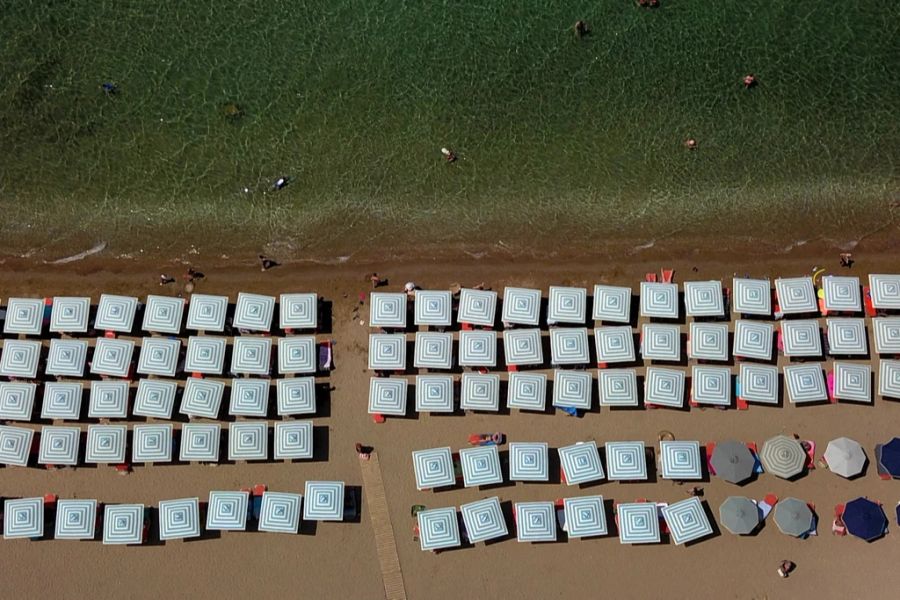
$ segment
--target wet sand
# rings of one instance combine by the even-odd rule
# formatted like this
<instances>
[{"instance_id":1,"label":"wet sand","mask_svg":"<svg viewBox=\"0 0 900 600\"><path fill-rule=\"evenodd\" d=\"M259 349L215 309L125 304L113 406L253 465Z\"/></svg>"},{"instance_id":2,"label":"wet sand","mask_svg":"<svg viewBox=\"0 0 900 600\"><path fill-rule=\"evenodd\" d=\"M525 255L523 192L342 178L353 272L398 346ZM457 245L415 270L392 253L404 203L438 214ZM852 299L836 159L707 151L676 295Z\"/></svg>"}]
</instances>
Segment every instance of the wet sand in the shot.
<instances>
[{"instance_id":1,"label":"wet sand","mask_svg":"<svg viewBox=\"0 0 900 600\"><path fill-rule=\"evenodd\" d=\"M552 448L582 440L641 440L655 447L659 430L671 430L678 439L716 440L730 437L759 443L776 433L796 433L819 444L818 455L830 439L844 435L860 440L871 457L873 446L899 433L900 404L876 399L873 405L752 406L750 410L593 410L580 420L556 414L473 414L465 416L422 415L375 425L366 413L369 374L366 370L367 327L351 316L359 293L370 291L365 275L373 269L390 278L392 289L411 279L423 287L442 289L456 281L468 286L482 281L500 291L508 283L545 289L551 284L591 286L602 281L637 286L646 271L674 266L677 280L730 278L734 273L773 277L807 274L815 264L838 274L837 255L811 246L776 256L736 256L705 251L678 255L636 254L613 265L606 261L508 260L427 261L332 265L293 263L261 274L250 255L228 261L192 256L207 278L194 291L213 293L311 291L332 302L336 368L330 379L335 388L314 419L315 427L327 427L327 460L290 464L138 467L126 478L107 467L54 471L8 468L2 470L2 495L9 498L54 492L63 497L95 497L104 502L142 502L151 506L164 499L199 496L202 502L210 491L266 483L270 490L300 492L308 479L342 479L349 485L362 485L353 443L359 440L378 450L408 596L415 599L472 597L581 598L604 596L619 598L788 598L895 597L900 574L893 566L900 558L894 523L887 538L869 545L855 538L834 538L829 531L833 505L863 495L882 501L891 520L900 494L896 481L880 481L871 465L863 477L849 482L819 468L793 483L765 475L742 488L715 478L702 485L712 513L728 495L796 497L816 503L820 517L818 537L802 541L782 535L771 521L755 536L738 538L725 531L695 545L622 546L616 537L540 545L519 544L514 538L435 555L421 551L413 539L409 505L452 506L497 494L503 503L596 494L621 502L641 497L670 502L685 498L685 488L664 480L637 484L606 483L582 489L552 483L505 485L491 490L457 489L435 493L415 491L410 452L437 446L464 447L468 433L501 430L513 441L547 441ZM217 538L142 547L104 547L98 542L0 540L5 583L23 597L58 595L64 597L225 597L382 598L383 594L371 525L364 509L360 523L323 523L296 536L261 533L226 533ZM102 254L58 268L10 258L0 268L5 296L71 294L127 293L142 296L161 291L155 280L160 270L177 272L174 263L111 260ZM850 273L862 277L869 272L900 272L900 258L895 245L880 253L868 252L863 243L854 253L858 261ZM780 559L792 559L799 567L788 580L774 573Z\"/></svg>"}]
</instances>

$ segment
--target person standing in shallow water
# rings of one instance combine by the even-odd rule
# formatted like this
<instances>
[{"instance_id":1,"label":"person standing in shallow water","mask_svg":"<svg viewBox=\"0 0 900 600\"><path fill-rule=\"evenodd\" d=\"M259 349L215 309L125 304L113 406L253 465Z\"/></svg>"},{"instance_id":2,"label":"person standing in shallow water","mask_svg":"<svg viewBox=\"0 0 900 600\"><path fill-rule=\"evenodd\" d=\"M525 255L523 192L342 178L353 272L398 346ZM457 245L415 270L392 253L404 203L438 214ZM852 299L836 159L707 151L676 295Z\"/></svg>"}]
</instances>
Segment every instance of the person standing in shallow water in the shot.
<instances>
[{"instance_id":1,"label":"person standing in shallow water","mask_svg":"<svg viewBox=\"0 0 900 600\"><path fill-rule=\"evenodd\" d=\"M577 20L574 27L575 36L580 39L590 34L590 30L586 22L582 20Z\"/></svg>"}]
</instances>

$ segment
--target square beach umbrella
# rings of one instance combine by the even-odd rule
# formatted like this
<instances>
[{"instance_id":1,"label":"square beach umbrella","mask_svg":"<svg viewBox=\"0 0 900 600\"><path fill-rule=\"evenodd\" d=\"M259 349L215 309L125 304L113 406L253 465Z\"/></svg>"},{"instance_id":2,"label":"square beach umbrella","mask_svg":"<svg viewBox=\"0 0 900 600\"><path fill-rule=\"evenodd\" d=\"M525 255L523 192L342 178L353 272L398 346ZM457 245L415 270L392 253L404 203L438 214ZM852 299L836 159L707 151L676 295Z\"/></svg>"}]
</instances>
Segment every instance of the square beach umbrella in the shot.
<instances>
[{"instance_id":1,"label":"square beach umbrella","mask_svg":"<svg viewBox=\"0 0 900 600\"><path fill-rule=\"evenodd\" d=\"M469 367L496 367L497 353L497 333L492 331L473 330L475 331L460 331L459 336L459 365Z\"/></svg>"},{"instance_id":2,"label":"square beach umbrella","mask_svg":"<svg viewBox=\"0 0 900 600\"><path fill-rule=\"evenodd\" d=\"M499 411L499 394L500 380L498 375L492 374L463 373L461 381L461 389L460 406L462 410Z\"/></svg>"},{"instance_id":3,"label":"square beach umbrella","mask_svg":"<svg viewBox=\"0 0 900 600\"><path fill-rule=\"evenodd\" d=\"M662 507L661 511L675 544L679 545L702 539L712 534L713 530L706 514L701 500L697 497L691 497Z\"/></svg>"},{"instance_id":4,"label":"square beach umbrella","mask_svg":"<svg viewBox=\"0 0 900 600\"><path fill-rule=\"evenodd\" d=\"M868 403L872 403L872 397L871 382L872 378L871 367L867 364L858 364L835 361L833 375L833 397L838 400Z\"/></svg>"},{"instance_id":5,"label":"square beach umbrella","mask_svg":"<svg viewBox=\"0 0 900 600\"><path fill-rule=\"evenodd\" d=\"M450 370L453 365L453 341L451 333L424 332L417 332L415 336L415 344L414 367L419 368Z\"/></svg>"},{"instance_id":6,"label":"square beach umbrella","mask_svg":"<svg viewBox=\"0 0 900 600\"><path fill-rule=\"evenodd\" d=\"M190 377L186 380L183 392L179 412L184 415L195 418L203 417L211 419L217 419L220 412L225 385L222 381Z\"/></svg>"},{"instance_id":7,"label":"square beach umbrella","mask_svg":"<svg viewBox=\"0 0 900 600\"><path fill-rule=\"evenodd\" d=\"M160 501L158 506L159 518L159 540L164 541L175 539L183 539L196 538L200 536L199 499L195 497Z\"/></svg>"},{"instance_id":8,"label":"square beach umbrella","mask_svg":"<svg viewBox=\"0 0 900 600\"><path fill-rule=\"evenodd\" d=\"M699 441L688 441L660 440L660 453L661 475L663 479L678 480L697 480L703 477Z\"/></svg>"},{"instance_id":9,"label":"square beach umbrella","mask_svg":"<svg viewBox=\"0 0 900 600\"><path fill-rule=\"evenodd\" d=\"M598 363L633 363L636 359L633 332L630 326L605 326L594 329L594 339Z\"/></svg>"},{"instance_id":10,"label":"square beach umbrella","mask_svg":"<svg viewBox=\"0 0 900 600\"><path fill-rule=\"evenodd\" d=\"M43 299L9 298L7 304L3 332L7 334L18 335L41 335L45 303Z\"/></svg>"},{"instance_id":11,"label":"square beach umbrella","mask_svg":"<svg viewBox=\"0 0 900 600\"><path fill-rule=\"evenodd\" d=\"M540 290L514 287L505 287L503 295L501 319L503 323L538 327L540 320L540 311L542 294Z\"/></svg>"},{"instance_id":12,"label":"square beach umbrella","mask_svg":"<svg viewBox=\"0 0 900 600\"><path fill-rule=\"evenodd\" d=\"M548 444L543 442L511 442L509 446L510 481L549 481L549 474Z\"/></svg>"},{"instance_id":13,"label":"square beach umbrella","mask_svg":"<svg viewBox=\"0 0 900 600\"><path fill-rule=\"evenodd\" d=\"M271 373L271 357L272 337L242 336L234 339L232 351L231 366L231 373L241 375L256 375L265 376Z\"/></svg>"},{"instance_id":14,"label":"square beach umbrella","mask_svg":"<svg viewBox=\"0 0 900 600\"><path fill-rule=\"evenodd\" d=\"M370 297L370 327L394 328L405 329L407 321L407 293L400 293L371 292Z\"/></svg>"},{"instance_id":15,"label":"square beach umbrella","mask_svg":"<svg viewBox=\"0 0 900 600\"><path fill-rule=\"evenodd\" d=\"M806 502L793 497L789 497L782 500L775 505L774 512L774 517L776 525L781 532L787 535L795 537L800 537L804 535L812 529L814 525L814 516L810 508Z\"/></svg>"},{"instance_id":16,"label":"square beach umbrella","mask_svg":"<svg viewBox=\"0 0 900 600\"><path fill-rule=\"evenodd\" d=\"M3 522L4 526L4 539L41 538L44 534L44 508L43 497L31 498L7 499L4 504Z\"/></svg>"},{"instance_id":17,"label":"square beach umbrella","mask_svg":"<svg viewBox=\"0 0 900 600\"><path fill-rule=\"evenodd\" d=\"M146 337L142 339L139 352L137 368L137 373L144 375L154 375L166 377L175 377L181 351L182 344L181 340L158 337Z\"/></svg>"},{"instance_id":18,"label":"square beach umbrella","mask_svg":"<svg viewBox=\"0 0 900 600\"><path fill-rule=\"evenodd\" d=\"M172 461L173 445L173 426L169 424L141 424L133 426L132 451L132 463L168 463Z\"/></svg>"},{"instance_id":19,"label":"square beach umbrella","mask_svg":"<svg viewBox=\"0 0 900 600\"><path fill-rule=\"evenodd\" d=\"M186 328L190 330L220 332L224 331L226 316L229 300L227 296L199 294L194 293L191 297L189 305Z\"/></svg>"},{"instance_id":20,"label":"square beach umbrella","mask_svg":"<svg viewBox=\"0 0 900 600\"><path fill-rule=\"evenodd\" d=\"M503 332L503 344L505 361L507 365L523 366L543 364L542 336L540 330L535 328L507 330Z\"/></svg>"},{"instance_id":21,"label":"square beach umbrella","mask_svg":"<svg viewBox=\"0 0 900 600\"><path fill-rule=\"evenodd\" d=\"M676 408L684 407L685 377L685 371L658 367L647 367L645 379L644 400L645 404L651 404Z\"/></svg>"},{"instance_id":22,"label":"square beach umbrella","mask_svg":"<svg viewBox=\"0 0 900 600\"><path fill-rule=\"evenodd\" d=\"M3 342L3 350L0 356L0 376L14 378L35 379L37 372L41 349L41 343L36 341L25 341L8 339Z\"/></svg>"},{"instance_id":23,"label":"square beach umbrella","mask_svg":"<svg viewBox=\"0 0 900 600\"><path fill-rule=\"evenodd\" d=\"M839 437L829 442L823 455L830 471L845 478L855 477L861 473L867 463L867 457L861 445L855 440L845 437Z\"/></svg>"},{"instance_id":24,"label":"square beach umbrella","mask_svg":"<svg viewBox=\"0 0 900 600\"><path fill-rule=\"evenodd\" d=\"M235 416L264 417L268 414L270 386L270 379L250 379L232 379L230 392L229 415Z\"/></svg>"},{"instance_id":25,"label":"square beach umbrella","mask_svg":"<svg viewBox=\"0 0 900 600\"><path fill-rule=\"evenodd\" d=\"M249 502L249 491L210 491L208 500L206 530L242 531L246 530Z\"/></svg>"},{"instance_id":26,"label":"square beach umbrella","mask_svg":"<svg viewBox=\"0 0 900 600\"><path fill-rule=\"evenodd\" d=\"M551 542L557 540L557 528L555 516L555 508L553 502L547 501L540 501L536 502L515 502L517 537L518 542Z\"/></svg>"},{"instance_id":27,"label":"square beach umbrella","mask_svg":"<svg viewBox=\"0 0 900 600\"><path fill-rule=\"evenodd\" d=\"M772 475L785 479L789 479L802 473L808 459L807 455L799 441L791 437L783 435L778 435L765 441L760 452L760 459L765 470Z\"/></svg>"},{"instance_id":28,"label":"square beach umbrella","mask_svg":"<svg viewBox=\"0 0 900 600\"><path fill-rule=\"evenodd\" d=\"M629 323L631 315L631 304L632 290L628 287L601 285L595 285L593 291L593 319L604 322Z\"/></svg>"},{"instance_id":29,"label":"square beach umbrella","mask_svg":"<svg viewBox=\"0 0 900 600\"><path fill-rule=\"evenodd\" d=\"M695 365L692 369L692 401L697 404L701 404L721 406L731 406L731 370L726 367L701 366Z\"/></svg>"},{"instance_id":30,"label":"square beach umbrella","mask_svg":"<svg viewBox=\"0 0 900 600\"><path fill-rule=\"evenodd\" d=\"M590 363L588 339L588 333L586 328L554 328L550 330L551 362L555 365L586 365Z\"/></svg>"},{"instance_id":31,"label":"square beach umbrella","mask_svg":"<svg viewBox=\"0 0 900 600\"><path fill-rule=\"evenodd\" d=\"M826 275L822 277L822 287L824 294L824 303L825 309L829 311L852 312L858 312L862 311L862 301L860 289L860 283L858 277L848 277Z\"/></svg>"},{"instance_id":32,"label":"square beach umbrella","mask_svg":"<svg viewBox=\"0 0 900 600\"><path fill-rule=\"evenodd\" d=\"M416 412L452 413L454 409L454 393L452 375L418 375L415 382L416 406Z\"/></svg>"},{"instance_id":33,"label":"square beach umbrella","mask_svg":"<svg viewBox=\"0 0 900 600\"><path fill-rule=\"evenodd\" d=\"M625 544L636 544L657 543L661 541L659 521L659 517L656 504L648 502L640 502L636 503L627 503L619 504L617 508L617 515L620 543Z\"/></svg>"},{"instance_id":34,"label":"square beach umbrella","mask_svg":"<svg viewBox=\"0 0 900 600\"><path fill-rule=\"evenodd\" d=\"M317 329L318 306L318 297L316 293L285 293L280 295L279 308L279 324L281 329L288 330L309 329L313 330Z\"/></svg>"},{"instance_id":35,"label":"square beach umbrella","mask_svg":"<svg viewBox=\"0 0 900 600\"><path fill-rule=\"evenodd\" d=\"M830 355L868 355L868 341L864 318L828 318L827 323L827 342Z\"/></svg>"},{"instance_id":36,"label":"square beach umbrella","mask_svg":"<svg viewBox=\"0 0 900 600\"><path fill-rule=\"evenodd\" d=\"M94 328L103 331L112 331L124 333L130 333L133 328L138 302L136 297L102 294L99 301L94 323Z\"/></svg>"},{"instance_id":37,"label":"square beach umbrella","mask_svg":"<svg viewBox=\"0 0 900 600\"><path fill-rule=\"evenodd\" d=\"M278 533L296 534L299 530L300 512L302 498L301 494L267 491L263 493L258 526L259 531Z\"/></svg>"},{"instance_id":38,"label":"square beach umbrella","mask_svg":"<svg viewBox=\"0 0 900 600\"><path fill-rule=\"evenodd\" d=\"M762 323L745 320L737 320L735 323L732 353L737 357L768 361L772 359L773 349L774 327L769 323Z\"/></svg>"},{"instance_id":39,"label":"square beach umbrella","mask_svg":"<svg viewBox=\"0 0 900 600\"><path fill-rule=\"evenodd\" d=\"M450 447L441 447L412 452L412 457L417 490L425 490L451 486L456 482L452 455Z\"/></svg>"},{"instance_id":40,"label":"square beach umbrella","mask_svg":"<svg viewBox=\"0 0 900 600\"><path fill-rule=\"evenodd\" d=\"M275 298L271 296L240 292L237 299L233 321L233 325L236 329L260 332L269 332L274 318Z\"/></svg>"},{"instance_id":41,"label":"square beach umbrella","mask_svg":"<svg viewBox=\"0 0 900 600\"><path fill-rule=\"evenodd\" d=\"M177 382L145 379L140 379L138 385L133 410L134 416L153 417L163 419L170 419L173 411L177 387Z\"/></svg>"},{"instance_id":42,"label":"square beach umbrella","mask_svg":"<svg viewBox=\"0 0 900 600\"><path fill-rule=\"evenodd\" d=\"M370 382L368 414L376 414L398 416L405 416L407 407L407 380L403 378L384 378L372 377Z\"/></svg>"},{"instance_id":43,"label":"square beach umbrella","mask_svg":"<svg viewBox=\"0 0 900 600\"><path fill-rule=\"evenodd\" d=\"M402 334L370 334L369 341L368 369L373 370L388 370L401 371L406 369L406 337Z\"/></svg>"},{"instance_id":44,"label":"square beach umbrella","mask_svg":"<svg viewBox=\"0 0 900 600\"><path fill-rule=\"evenodd\" d=\"M275 423L274 430L274 456L275 460L310 459L314 458L313 425L312 421L284 421Z\"/></svg>"},{"instance_id":45,"label":"square beach umbrella","mask_svg":"<svg viewBox=\"0 0 900 600\"><path fill-rule=\"evenodd\" d=\"M418 326L449 327L452 323L452 297L449 291L416 290L414 308L414 323Z\"/></svg>"},{"instance_id":46,"label":"square beach umbrella","mask_svg":"<svg viewBox=\"0 0 900 600\"><path fill-rule=\"evenodd\" d=\"M603 496L594 495L580 497L564 498L564 504L565 530L569 538L582 538L608 535L608 529Z\"/></svg>"},{"instance_id":47,"label":"square beach umbrella","mask_svg":"<svg viewBox=\"0 0 900 600\"><path fill-rule=\"evenodd\" d=\"M343 521L345 486L344 481L306 481L303 508L303 519L313 521Z\"/></svg>"},{"instance_id":48,"label":"square beach umbrella","mask_svg":"<svg viewBox=\"0 0 900 600\"><path fill-rule=\"evenodd\" d=\"M586 411L591 410L593 381L589 372L570 371L557 369L554 374L552 406L577 409Z\"/></svg>"},{"instance_id":49,"label":"square beach umbrella","mask_svg":"<svg viewBox=\"0 0 900 600\"><path fill-rule=\"evenodd\" d=\"M544 411L546 407L546 398L547 376L541 373L526 373L514 372L509 375L507 391L507 407L522 410Z\"/></svg>"},{"instance_id":50,"label":"square beach umbrella","mask_svg":"<svg viewBox=\"0 0 900 600\"><path fill-rule=\"evenodd\" d=\"M181 298L155 295L149 295L144 307L142 329L146 332L178 335L181 331L184 312L185 300Z\"/></svg>"},{"instance_id":51,"label":"square beach umbrella","mask_svg":"<svg viewBox=\"0 0 900 600\"><path fill-rule=\"evenodd\" d=\"M779 399L779 377L777 367L768 365L759 365L747 363L741 363L738 380L739 390L737 394L743 401L767 404L777 404Z\"/></svg>"},{"instance_id":52,"label":"square beach umbrella","mask_svg":"<svg viewBox=\"0 0 900 600\"><path fill-rule=\"evenodd\" d=\"M128 377L131 371L133 351L135 346L134 341L102 337L97 338L91 363L90 372L97 375L123 378Z\"/></svg>"},{"instance_id":53,"label":"square beach umbrella","mask_svg":"<svg viewBox=\"0 0 900 600\"><path fill-rule=\"evenodd\" d=\"M681 355L681 335L679 326L652 323L642 325L641 342L641 356L646 360L679 362Z\"/></svg>"},{"instance_id":54,"label":"square beach umbrella","mask_svg":"<svg viewBox=\"0 0 900 600\"><path fill-rule=\"evenodd\" d=\"M58 540L93 540L96 534L97 514L97 499L59 499L56 504L55 534L54 538Z\"/></svg>"},{"instance_id":55,"label":"square beach umbrella","mask_svg":"<svg viewBox=\"0 0 900 600\"><path fill-rule=\"evenodd\" d=\"M142 544L145 521L145 508L143 504L108 504L104 507L103 530L103 545L135 545Z\"/></svg>"},{"instance_id":56,"label":"square beach umbrella","mask_svg":"<svg viewBox=\"0 0 900 600\"><path fill-rule=\"evenodd\" d=\"M187 423L182 426L181 433L179 460L183 462L207 462L216 463L219 459L221 428L220 424L205 424Z\"/></svg>"},{"instance_id":57,"label":"square beach umbrella","mask_svg":"<svg viewBox=\"0 0 900 600\"><path fill-rule=\"evenodd\" d=\"M468 539L473 544L484 541L504 537L509 534L498 496L489 498L461 505L460 509Z\"/></svg>"},{"instance_id":58,"label":"square beach umbrella","mask_svg":"<svg viewBox=\"0 0 900 600\"><path fill-rule=\"evenodd\" d=\"M460 449L459 453L465 487L476 487L503 483L503 475L501 470L498 449L496 445Z\"/></svg>"},{"instance_id":59,"label":"square beach umbrella","mask_svg":"<svg viewBox=\"0 0 900 600\"><path fill-rule=\"evenodd\" d=\"M900 360L889 360L883 359L879 361L879 393L883 398L900 399Z\"/></svg>"},{"instance_id":60,"label":"square beach umbrella","mask_svg":"<svg viewBox=\"0 0 900 600\"><path fill-rule=\"evenodd\" d=\"M732 284L732 303L734 311L746 315L772 316L770 281L766 279L758 279L740 278L734 277Z\"/></svg>"},{"instance_id":61,"label":"square beach umbrella","mask_svg":"<svg viewBox=\"0 0 900 600\"><path fill-rule=\"evenodd\" d=\"M611 481L641 481L647 479L646 453L643 441L622 441L618 442L606 442L605 448L607 471L607 478Z\"/></svg>"},{"instance_id":62,"label":"square beach umbrella","mask_svg":"<svg viewBox=\"0 0 900 600\"><path fill-rule=\"evenodd\" d=\"M279 416L285 416L303 414L313 414L317 411L314 377L300 377L299 378L279 379L276 386L277 412Z\"/></svg>"},{"instance_id":63,"label":"square beach umbrella","mask_svg":"<svg viewBox=\"0 0 900 600\"><path fill-rule=\"evenodd\" d=\"M457 318L460 323L489 327L493 326L496 316L497 293L493 291L463 288L460 292L459 304Z\"/></svg>"},{"instance_id":64,"label":"square beach umbrella","mask_svg":"<svg viewBox=\"0 0 900 600\"><path fill-rule=\"evenodd\" d=\"M760 510L756 503L749 498L742 496L730 496L719 506L719 523L734 535L747 535L753 532L760 525Z\"/></svg>"},{"instance_id":65,"label":"square beach umbrella","mask_svg":"<svg viewBox=\"0 0 900 600\"><path fill-rule=\"evenodd\" d=\"M78 420L80 416L83 391L83 382L45 382L44 388L41 418L55 420Z\"/></svg>"},{"instance_id":66,"label":"square beach umbrella","mask_svg":"<svg viewBox=\"0 0 900 600\"><path fill-rule=\"evenodd\" d=\"M83 377L87 354L88 344L85 340L59 339L51 339L45 370L47 375L72 377L79 378Z\"/></svg>"},{"instance_id":67,"label":"square beach umbrella","mask_svg":"<svg viewBox=\"0 0 900 600\"><path fill-rule=\"evenodd\" d=\"M677 319L679 315L679 294L677 284L669 283L641 282L640 287L640 315L644 317L671 319Z\"/></svg>"},{"instance_id":68,"label":"square beach umbrella","mask_svg":"<svg viewBox=\"0 0 900 600\"><path fill-rule=\"evenodd\" d=\"M822 349L821 334L817 320L805 320L782 321L781 326L781 334L784 354L789 357L822 357Z\"/></svg>"},{"instance_id":69,"label":"square beach umbrella","mask_svg":"<svg viewBox=\"0 0 900 600\"><path fill-rule=\"evenodd\" d=\"M595 441L582 442L558 448L559 459L566 483L571 486L604 479L605 475Z\"/></svg>"},{"instance_id":70,"label":"square beach umbrella","mask_svg":"<svg viewBox=\"0 0 900 600\"><path fill-rule=\"evenodd\" d=\"M233 461L268 460L268 430L267 423L245 422L235 422L229 424L228 433L228 459Z\"/></svg>"},{"instance_id":71,"label":"square beach umbrella","mask_svg":"<svg viewBox=\"0 0 900 600\"><path fill-rule=\"evenodd\" d=\"M199 373L213 375L219 375L223 374L226 345L226 338L214 336L192 336L188 339L184 370L187 373Z\"/></svg>"},{"instance_id":72,"label":"square beach umbrella","mask_svg":"<svg viewBox=\"0 0 900 600\"><path fill-rule=\"evenodd\" d=\"M51 317L49 331L57 333L86 333L88 329L88 322L90 306L90 297L54 297L51 312Z\"/></svg>"},{"instance_id":73,"label":"square beach umbrella","mask_svg":"<svg viewBox=\"0 0 900 600\"><path fill-rule=\"evenodd\" d=\"M584 325L586 321L587 290L585 288L575 287L549 286L547 323L551 325L561 323Z\"/></svg>"},{"instance_id":74,"label":"square beach umbrella","mask_svg":"<svg viewBox=\"0 0 900 600\"><path fill-rule=\"evenodd\" d=\"M875 335L875 347L878 354L894 355L896 356L900 355L900 317L877 317L872 319Z\"/></svg>"},{"instance_id":75,"label":"square beach umbrella","mask_svg":"<svg viewBox=\"0 0 900 600\"><path fill-rule=\"evenodd\" d=\"M0 382L0 419L19 421L30 421L32 416L37 384L33 383L18 382Z\"/></svg>"},{"instance_id":76,"label":"square beach umbrella","mask_svg":"<svg viewBox=\"0 0 900 600\"><path fill-rule=\"evenodd\" d=\"M693 317L721 317L725 315L724 299L721 281L717 280L709 281L693 281L684 283L685 302L687 315Z\"/></svg>"},{"instance_id":77,"label":"square beach umbrella","mask_svg":"<svg viewBox=\"0 0 900 600\"><path fill-rule=\"evenodd\" d=\"M26 467L32 446L32 441L34 433L32 429L0 425L0 464Z\"/></svg>"},{"instance_id":78,"label":"square beach umbrella","mask_svg":"<svg viewBox=\"0 0 900 600\"><path fill-rule=\"evenodd\" d=\"M81 430L77 427L60 427L46 426L41 428L38 463L44 465L65 466L75 466L78 462L78 453L80 442Z\"/></svg>"},{"instance_id":79,"label":"square beach umbrella","mask_svg":"<svg viewBox=\"0 0 900 600\"><path fill-rule=\"evenodd\" d=\"M598 382L599 402L601 406L638 406L638 392L636 371L632 369L598 369Z\"/></svg>"},{"instance_id":80,"label":"square beach umbrella","mask_svg":"<svg viewBox=\"0 0 900 600\"><path fill-rule=\"evenodd\" d=\"M85 462L91 464L121 464L125 462L125 453L127 429L126 425L91 425L88 427L85 456Z\"/></svg>"},{"instance_id":81,"label":"square beach umbrella","mask_svg":"<svg viewBox=\"0 0 900 600\"><path fill-rule=\"evenodd\" d=\"M875 309L900 309L900 274L869 274L869 284L872 304Z\"/></svg>"},{"instance_id":82,"label":"square beach umbrella","mask_svg":"<svg viewBox=\"0 0 900 600\"><path fill-rule=\"evenodd\" d=\"M798 314L818 312L817 296L811 276L791 278L778 278L775 282L776 292L781 312L785 314Z\"/></svg>"},{"instance_id":83,"label":"square beach umbrella","mask_svg":"<svg viewBox=\"0 0 900 600\"><path fill-rule=\"evenodd\" d=\"M317 368L316 345L314 336L291 336L278 339L278 374L312 374L316 372ZM402 348L405 352L405 341Z\"/></svg>"},{"instance_id":84,"label":"square beach umbrella","mask_svg":"<svg viewBox=\"0 0 900 600\"><path fill-rule=\"evenodd\" d=\"M692 322L690 325L688 350L689 358L708 361L728 361L728 341L729 335L727 323L714 323Z\"/></svg>"},{"instance_id":85,"label":"square beach umbrella","mask_svg":"<svg viewBox=\"0 0 900 600\"><path fill-rule=\"evenodd\" d=\"M785 385L790 403L824 402L828 400L828 396L825 379L820 364L802 364L800 365L791 365L783 367Z\"/></svg>"},{"instance_id":86,"label":"square beach umbrella","mask_svg":"<svg viewBox=\"0 0 900 600\"><path fill-rule=\"evenodd\" d=\"M461 543L459 527L459 520L456 509L452 507L423 510L417 513L420 546L423 551L434 551L443 549L459 547Z\"/></svg>"}]
</instances>

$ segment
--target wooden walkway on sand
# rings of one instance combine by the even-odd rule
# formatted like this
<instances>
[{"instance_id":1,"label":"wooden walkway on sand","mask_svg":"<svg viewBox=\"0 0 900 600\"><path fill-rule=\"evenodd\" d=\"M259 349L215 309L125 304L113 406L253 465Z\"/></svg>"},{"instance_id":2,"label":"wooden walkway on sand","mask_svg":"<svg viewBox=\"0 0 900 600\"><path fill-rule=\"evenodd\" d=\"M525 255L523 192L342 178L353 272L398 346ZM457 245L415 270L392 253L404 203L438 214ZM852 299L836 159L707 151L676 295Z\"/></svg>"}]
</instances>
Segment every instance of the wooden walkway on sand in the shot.
<instances>
[{"instance_id":1,"label":"wooden walkway on sand","mask_svg":"<svg viewBox=\"0 0 900 600\"><path fill-rule=\"evenodd\" d=\"M406 600L406 593L392 525L384 488L378 455L376 452L371 452L369 460L360 460L364 490L363 495L366 499L370 521L374 530L377 554L381 569L385 593L387 600Z\"/></svg>"}]
</instances>

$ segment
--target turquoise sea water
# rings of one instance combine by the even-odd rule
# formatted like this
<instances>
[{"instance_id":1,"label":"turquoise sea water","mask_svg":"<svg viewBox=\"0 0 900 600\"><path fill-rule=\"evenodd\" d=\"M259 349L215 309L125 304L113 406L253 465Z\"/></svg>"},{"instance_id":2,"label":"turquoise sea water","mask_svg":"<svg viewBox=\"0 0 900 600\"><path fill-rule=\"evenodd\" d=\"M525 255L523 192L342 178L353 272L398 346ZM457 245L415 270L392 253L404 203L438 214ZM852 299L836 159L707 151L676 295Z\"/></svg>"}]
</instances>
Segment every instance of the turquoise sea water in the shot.
<instances>
[{"instance_id":1,"label":"turquoise sea water","mask_svg":"<svg viewBox=\"0 0 900 600\"><path fill-rule=\"evenodd\" d=\"M900 187L900 8L894 1L662 0L659 10L642 9L629 0L413 1L398 0L246 1L157 0L3 0L0 4L0 228L3 246L25 248L61 240L104 239L125 249L161 238L228 246L228 235L253 243L281 241L298 251L344 244L379 244L403 231L406 241L479 239L532 240L565 232L566 240L588 241L606 236L646 239L673 231L699 235L739 232L788 240L819 234L852 240L883 224ZM578 18L589 22L591 35L577 40L571 27ZM761 85L747 92L739 81L748 72L756 73ZM439 152L446 145L461 158L448 165ZM270 184L284 174L291 182L276 193ZM700 144L692 153L681 145L690 136ZM103 93L102 82L115 83L117 94ZM239 108L240 116L228 116L229 104Z\"/></svg>"}]
</instances>

